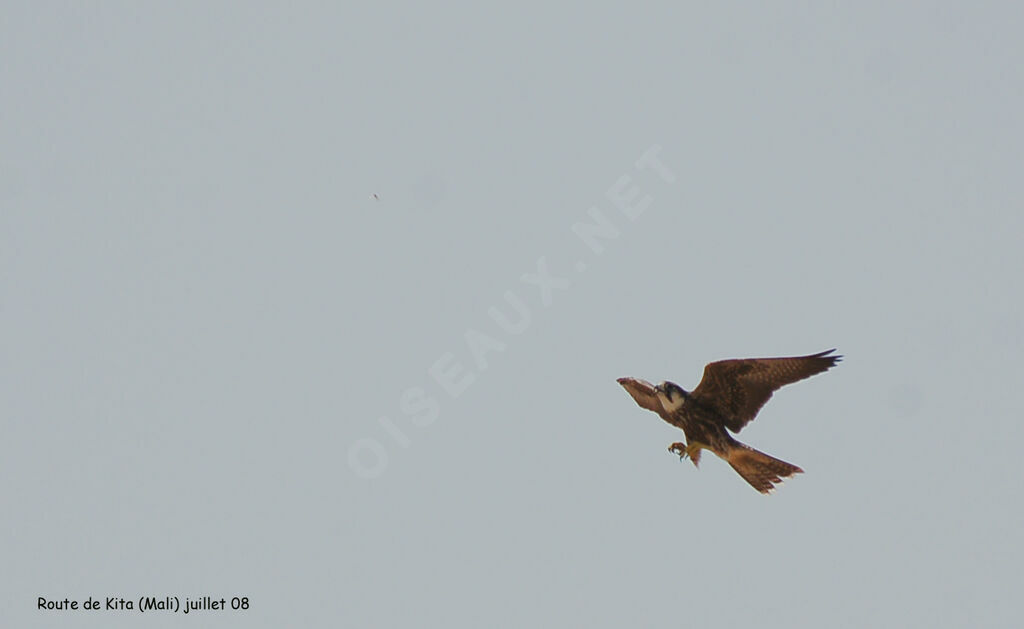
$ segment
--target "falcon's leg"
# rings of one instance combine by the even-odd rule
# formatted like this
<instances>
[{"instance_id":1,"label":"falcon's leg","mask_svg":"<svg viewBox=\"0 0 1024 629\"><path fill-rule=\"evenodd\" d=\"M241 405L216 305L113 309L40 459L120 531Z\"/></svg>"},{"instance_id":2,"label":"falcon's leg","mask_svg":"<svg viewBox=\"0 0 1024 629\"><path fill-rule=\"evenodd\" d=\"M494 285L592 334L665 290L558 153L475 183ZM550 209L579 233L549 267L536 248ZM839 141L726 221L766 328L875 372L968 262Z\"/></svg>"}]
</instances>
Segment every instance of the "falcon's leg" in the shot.
<instances>
[{"instance_id":1,"label":"falcon's leg","mask_svg":"<svg viewBox=\"0 0 1024 629\"><path fill-rule=\"evenodd\" d=\"M693 442L688 445L683 443L678 442L670 445L668 449L671 452L678 455L681 461L687 457L692 460L695 466L699 465L701 449L707 447L702 444Z\"/></svg>"}]
</instances>

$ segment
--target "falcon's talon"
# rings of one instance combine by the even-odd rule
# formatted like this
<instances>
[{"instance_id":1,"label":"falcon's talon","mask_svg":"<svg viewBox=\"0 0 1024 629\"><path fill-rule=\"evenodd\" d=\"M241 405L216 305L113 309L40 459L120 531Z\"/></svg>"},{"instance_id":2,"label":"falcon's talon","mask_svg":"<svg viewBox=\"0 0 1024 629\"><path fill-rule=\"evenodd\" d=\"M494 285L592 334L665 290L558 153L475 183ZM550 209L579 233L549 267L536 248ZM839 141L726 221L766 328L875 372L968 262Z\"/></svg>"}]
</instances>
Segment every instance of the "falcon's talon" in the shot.
<instances>
[{"instance_id":1,"label":"falcon's talon","mask_svg":"<svg viewBox=\"0 0 1024 629\"><path fill-rule=\"evenodd\" d=\"M686 449L686 453L693 462L695 466L699 466L701 453L701 449L711 449L705 445L698 442L691 442Z\"/></svg>"}]
</instances>

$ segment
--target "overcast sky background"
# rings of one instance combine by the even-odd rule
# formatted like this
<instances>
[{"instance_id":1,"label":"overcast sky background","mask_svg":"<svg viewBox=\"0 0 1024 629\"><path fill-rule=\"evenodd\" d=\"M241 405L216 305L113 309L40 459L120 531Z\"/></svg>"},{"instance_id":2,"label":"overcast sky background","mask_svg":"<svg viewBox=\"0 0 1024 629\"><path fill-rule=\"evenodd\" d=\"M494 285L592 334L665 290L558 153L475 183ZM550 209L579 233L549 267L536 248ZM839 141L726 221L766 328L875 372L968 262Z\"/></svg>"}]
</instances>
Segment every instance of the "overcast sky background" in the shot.
<instances>
[{"instance_id":1,"label":"overcast sky background","mask_svg":"<svg viewBox=\"0 0 1024 629\"><path fill-rule=\"evenodd\" d=\"M0 464L4 513L0 616L5 626L179 627L185 619L156 612L37 612L36 597L247 596L248 612L206 612L202 626L575 626L1000 627L1017 621L1024 549L1024 483L1020 471L1024 253L1021 7L1004 4L704 6L523 3L496 11L473 3L285 6L281 3L11 3L0 16ZM805 354L833 347L846 357L836 369L779 392L739 439L806 469L769 498L756 493L722 461L707 455L698 471L665 450L683 435L636 405L614 380L627 375L695 387L705 363L721 358ZM604 220L597 253L573 229ZM673 177L637 162L654 149ZM633 195L627 214L610 198Z\"/></svg>"}]
</instances>

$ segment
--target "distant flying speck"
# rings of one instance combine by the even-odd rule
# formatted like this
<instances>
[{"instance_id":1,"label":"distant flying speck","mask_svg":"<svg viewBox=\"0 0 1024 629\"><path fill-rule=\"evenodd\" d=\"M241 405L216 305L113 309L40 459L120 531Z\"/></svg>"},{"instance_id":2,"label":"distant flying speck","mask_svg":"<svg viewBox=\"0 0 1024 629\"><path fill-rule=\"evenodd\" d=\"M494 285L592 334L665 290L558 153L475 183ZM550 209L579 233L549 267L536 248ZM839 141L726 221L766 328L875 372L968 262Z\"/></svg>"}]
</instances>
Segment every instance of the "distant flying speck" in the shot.
<instances>
[{"instance_id":1,"label":"distant flying speck","mask_svg":"<svg viewBox=\"0 0 1024 629\"><path fill-rule=\"evenodd\" d=\"M378 194L374 193L372 194L372 198L378 201L380 200Z\"/></svg>"}]
</instances>

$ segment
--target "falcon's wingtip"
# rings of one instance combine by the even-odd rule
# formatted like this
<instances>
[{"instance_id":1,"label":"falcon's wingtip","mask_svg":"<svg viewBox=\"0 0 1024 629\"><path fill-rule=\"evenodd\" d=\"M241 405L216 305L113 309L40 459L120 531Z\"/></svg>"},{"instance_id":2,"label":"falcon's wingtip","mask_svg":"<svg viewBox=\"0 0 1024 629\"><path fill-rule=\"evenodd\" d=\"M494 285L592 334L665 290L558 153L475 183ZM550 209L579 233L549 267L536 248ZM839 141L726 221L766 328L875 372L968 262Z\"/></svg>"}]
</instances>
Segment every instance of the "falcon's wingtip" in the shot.
<instances>
[{"instance_id":1,"label":"falcon's wingtip","mask_svg":"<svg viewBox=\"0 0 1024 629\"><path fill-rule=\"evenodd\" d=\"M616 379L616 382L625 387L638 386L643 386L647 382L639 378L631 377L621 377Z\"/></svg>"},{"instance_id":2,"label":"falcon's wingtip","mask_svg":"<svg viewBox=\"0 0 1024 629\"><path fill-rule=\"evenodd\" d=\"M830 359L834 361L834 363L839 362L843 359L843 355L829 355L836 351L836 347L810 356L808 357L812 358L825 358Z\"/></svg>"}]
</instances>

